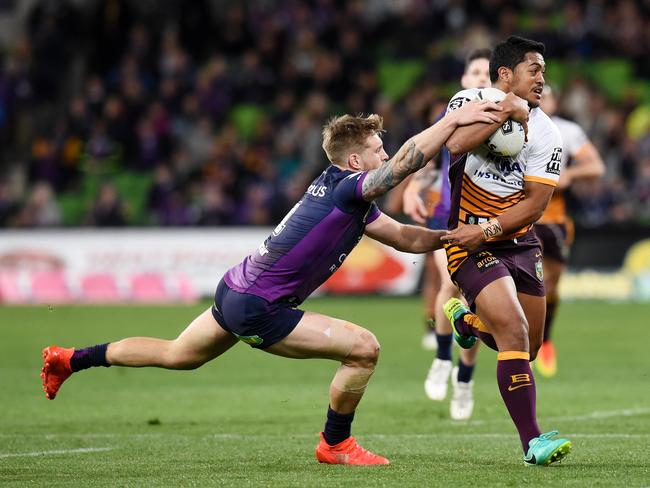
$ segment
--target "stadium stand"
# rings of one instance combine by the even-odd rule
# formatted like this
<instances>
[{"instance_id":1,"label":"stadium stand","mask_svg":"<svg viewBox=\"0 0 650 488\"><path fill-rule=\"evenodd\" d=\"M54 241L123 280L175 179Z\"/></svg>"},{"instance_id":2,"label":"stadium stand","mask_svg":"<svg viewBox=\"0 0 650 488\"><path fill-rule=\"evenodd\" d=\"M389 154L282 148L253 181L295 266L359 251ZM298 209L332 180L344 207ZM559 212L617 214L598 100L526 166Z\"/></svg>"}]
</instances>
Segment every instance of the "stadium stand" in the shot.
<instances>
[{"instance_id":1,"label":"stadium stand","mask_svg":"<svg viewBox=\"0 0 650 488\"><path fill-rule=\"evenodd\" d=\"M0 131L2 167L0 171L0 223L3 227L84 226L178 226L269 225L277 222L313 175L326 163L320 147L320 126L331 113L380 111L387 117L386 147L392 153L396 143L426 125L426 106L448 96L461 70L464 53L516 32L547 42L548 78L562 89L562 114L580 122L606 159L607 175L605 182L580 185L573 191L572 203L578 223L589 226L650 221L650 83L647 3L626 0L618 5L596 1L572 2L457 2L448 10L443 2L282 2L282 8L273 8L273 2L167 2L162 6L136 1L80 2L27 1L19 8L5 7L4 16L16 16L22 28L4 37L5 48L0 76ZM625 25L627 29L608 29L607 25Z\"/></svg>"}]
</instances>

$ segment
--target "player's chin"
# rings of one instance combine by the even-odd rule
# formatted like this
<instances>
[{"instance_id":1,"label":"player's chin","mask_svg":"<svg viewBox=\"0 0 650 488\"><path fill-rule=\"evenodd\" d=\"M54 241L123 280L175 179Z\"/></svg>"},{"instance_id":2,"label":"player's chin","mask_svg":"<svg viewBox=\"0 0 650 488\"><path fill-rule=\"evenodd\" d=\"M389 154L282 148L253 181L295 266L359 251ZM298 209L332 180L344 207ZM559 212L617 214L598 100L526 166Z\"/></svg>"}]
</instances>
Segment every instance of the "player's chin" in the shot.
<instances>
[{"instance_id":1,"label":"player's chin","mask_svg":"<svg viewBox=\"0 0 650 488\"><path fill-rule=\"evenodd\" d=\"M527 101L530 108L535 108L539 107L541 100L541 99L536 96L531 97L527 98Z\"/></svg>"},{"instance_id":2,"label":"player's chin","mask_svg":"<svg viewBox=\"0 0 650 488\"><path fill-rule=\"evenodd\" d=\"M541 91L540 93L532 92L527 98L528 105L532 108L536 108L540 106L541 100Z\"/></svg>"}]
</instances>

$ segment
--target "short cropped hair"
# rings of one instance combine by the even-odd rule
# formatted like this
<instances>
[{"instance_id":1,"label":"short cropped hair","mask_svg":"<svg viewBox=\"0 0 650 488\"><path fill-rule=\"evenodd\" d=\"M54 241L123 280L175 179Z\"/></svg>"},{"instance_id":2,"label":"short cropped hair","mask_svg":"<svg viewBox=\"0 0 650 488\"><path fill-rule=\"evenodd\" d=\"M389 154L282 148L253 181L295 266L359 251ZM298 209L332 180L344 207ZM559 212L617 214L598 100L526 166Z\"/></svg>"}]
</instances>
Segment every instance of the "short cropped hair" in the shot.
<instances>
[{"instance_id":1,"label":"short cropped hair","mask_svg":"<svg viewBox=\"0 0 650 488\"><path fill-rule=\"evenodd\" d=\"M352 152L361 151L364 147L368 138L369 137L383 132L383 117L377 114L371 114L367 116L360 115L359 116L346 115L340 116L336 116L330 119L323 127L323 142L322 146L330 162L334 164L347 164L347 155Z\"/></svg>"},{"instance_id":2,"label":"short cropped hair","mask_svg":"<svg viewBox=\"0 0 650 488\"><path fill-rule=\"evenodd\" d=\"M475 60L480 59L484 59L491 60L492 51L488 48L478 48L480 49L475 49L470 52L467 56L465 60L465 71L467 71L468 67Z\"/></svg>"},{"instance_id":3,"label":"short cropped hair","mask_svg":"<svg viewBox=\"0 0 650 488\"><path fill-rule=\"evenodd\" d=\"M490 59L490 78L492 82L498 81L498 69L501 67L506 67L514 70L515 66L524 60L526 53L531 52L537 52L544 55L546 46L542 43L516 36L510 36L507 40L496 45Z\"/></svg>"}]
</instances>

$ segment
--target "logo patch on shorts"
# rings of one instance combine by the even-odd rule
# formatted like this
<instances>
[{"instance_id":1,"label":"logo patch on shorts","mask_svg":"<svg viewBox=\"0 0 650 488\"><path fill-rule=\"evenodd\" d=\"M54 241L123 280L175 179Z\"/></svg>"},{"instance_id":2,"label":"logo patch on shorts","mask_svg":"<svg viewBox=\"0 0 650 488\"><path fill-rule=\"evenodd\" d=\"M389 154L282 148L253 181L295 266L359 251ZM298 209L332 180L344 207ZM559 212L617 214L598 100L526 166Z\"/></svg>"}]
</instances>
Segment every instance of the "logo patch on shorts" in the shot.
<instances>
[{"instance_id":1,"label":"logo patch on shorts","mask_svg":"<svg viewBox=\"0 0 650 488\"><path fill-rule=\"evenodd\" d=\"M543 271L543 266L542 261L540 258L535 264L535 270L537 278L540 282L543 281L544 276Z\"/></svg>"},{"instance_id":2,"label":"logo patch on shorts","mask_svg":"<svg viewBox=\"0 0 650 488\"><path fill-rule=\"evenodd\" d=\"M500 263L500 260L496 257L489 251L482 251L472 256L479 271L482 272Z\"/></svg>"},{"instance_id":3,"label":"logo patch on shorts","mask_svg":"<svg viewBox=\"0 0 650 488\"><path fill-rule=\"evenodd\" d=\"M252 346L257 346L262 344L263 343L263 339L257 335L249 336L243 336L236 334L233 333L239 340L248 344Z\"/></svg>"}]
</instances>

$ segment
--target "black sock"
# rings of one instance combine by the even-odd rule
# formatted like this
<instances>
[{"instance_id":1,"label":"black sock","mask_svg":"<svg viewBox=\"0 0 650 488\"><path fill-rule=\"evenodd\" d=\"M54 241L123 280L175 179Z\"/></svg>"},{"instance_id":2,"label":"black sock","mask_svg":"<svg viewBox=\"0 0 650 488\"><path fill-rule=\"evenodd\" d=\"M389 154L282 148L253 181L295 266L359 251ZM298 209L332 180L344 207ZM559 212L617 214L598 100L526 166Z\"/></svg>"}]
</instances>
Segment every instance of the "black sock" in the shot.
<instances>
[{"instance_id":1,"label":"black sock","mask_svg":"<svg viewBox=\"0 0 650 488\"><path fill-rule=\"evenodd\" d=\"M82 349L75 350L70 360L70 365L73 372L82 370L97 366L110 367L106 360L106 352L108 343L106 343Z\"/></svg>"},{"instance_id":2,"label":"black sock","mask_svg":"<svg viewBox=\"0 0 650 488\"><path fill-rule=\"evenodd\" d=\"M543 340L545 342L551 339L551 331L554 317L557 306L557 301L549 301L547 298L546 307L546 313L544 333Z\"/></svg>"},{"instance_id":3,"label":"black sock","mask_svg":"<svg viewBox=\"0 0 650 488\"><path fill-rule=\"evenodd\" d=\"M457 378L458 382L469 383L472 378L474 369L474 365L467 365L459 358L458 365L458 374Z\"/></svg>"},{"instance_id":4,"label":"black sock","mask_svg":"<svg viewBox=\"0 0 650 488\"><path fill-rule=\"evenodd\" d=\"M349 437L351 432L351 424L354 418L354 412L347 414L341 414L336 412L329 407L328 406L327 419L325 425L323 434L326 442L331 446L338 444Z\"/></svg>"},{"instance_id":5,"label":"black sock","mask_svg":"<svg viewBox=\"0 0 650 488\"><path fill-rule=\"evenodd\" d=\"M450 361L452 358L452 341L453 337L452 334L440 334L436 334L438 344L438 348L436 354L436 358L442 360L446 360Z\"/></svg>"}]
</instances>

